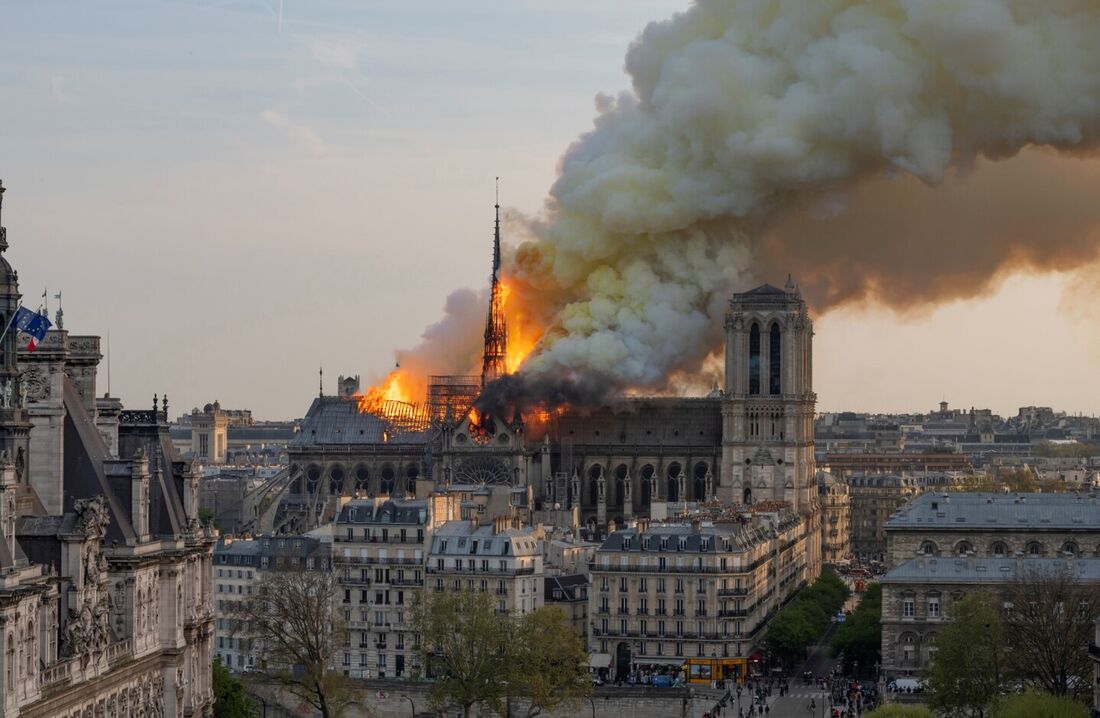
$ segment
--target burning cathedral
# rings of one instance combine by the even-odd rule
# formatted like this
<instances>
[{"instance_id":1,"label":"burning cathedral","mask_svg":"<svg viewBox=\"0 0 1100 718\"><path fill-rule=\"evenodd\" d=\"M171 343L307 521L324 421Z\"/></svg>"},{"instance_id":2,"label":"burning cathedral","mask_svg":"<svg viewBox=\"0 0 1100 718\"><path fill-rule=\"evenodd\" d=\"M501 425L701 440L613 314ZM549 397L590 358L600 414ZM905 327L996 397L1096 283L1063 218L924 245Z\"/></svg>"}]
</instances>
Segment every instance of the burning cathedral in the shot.
<instances>
[{"instance_id":1,"label":"burning cathedral","mask_svg":"<svg viewBox=\"0 0 1100 718\"><path fill-rule=\"evenodd\" d=\"M481 414L473 405L483 387L507 373L508 333L500 274L500 218L497 204L489 308L485 328L481 376L430 376L427 403L423 406L359 394L357 379L341 379L335 396L319 391L289 449L289 467L246 500L247 527L260 532L298 532L332 521L344 499L356 496L424 496L434 491L458 491L496 512L597 534L637 518L662 519L709 507L768 505L788 507L817 526L817 495L813 456L812 323L798 289L789 279L782 288L766 284L731 296L725 322L725 386L700 397L621 398L609 406L580 410L568 408L505 420Z\"/></svg>"}]
</instances>

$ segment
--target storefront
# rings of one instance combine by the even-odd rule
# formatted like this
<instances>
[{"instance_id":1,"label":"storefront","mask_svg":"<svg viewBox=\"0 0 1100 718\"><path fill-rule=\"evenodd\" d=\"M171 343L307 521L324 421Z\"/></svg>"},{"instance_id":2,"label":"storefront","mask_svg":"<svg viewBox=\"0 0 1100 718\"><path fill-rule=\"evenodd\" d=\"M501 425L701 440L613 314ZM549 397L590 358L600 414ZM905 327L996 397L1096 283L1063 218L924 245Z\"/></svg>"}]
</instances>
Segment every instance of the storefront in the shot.
<instances>
[{"instance_id":1,"label":"storefront","mask_svg":"<svg viewBox=\"0 0 1100 718\"><path fill-rule=\"evenodd\" d=\"M694 657L684 662L684 669L688 682L695 684L709 685L715 681L729 681L744 682L748 669L748 659L741 657L708 658L704 657Z\"/></svg>"}]
</instances>

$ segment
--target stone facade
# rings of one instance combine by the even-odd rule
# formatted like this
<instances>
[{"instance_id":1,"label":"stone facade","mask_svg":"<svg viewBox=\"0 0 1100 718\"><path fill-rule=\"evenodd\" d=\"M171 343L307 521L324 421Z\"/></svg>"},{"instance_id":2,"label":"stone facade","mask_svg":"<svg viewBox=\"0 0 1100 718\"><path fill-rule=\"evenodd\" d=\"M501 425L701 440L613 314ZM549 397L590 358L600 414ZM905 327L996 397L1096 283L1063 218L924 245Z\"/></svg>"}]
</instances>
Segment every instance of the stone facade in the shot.
<instances>
[{"instance_id":1,"label":"stone facade","mask_svg":"<svg viewBox=\"0 0 1100 718\"><path fill-rule=\"evenodd\" d=\"M928 492L913 501L884 524L889 546L887 561L891 567L918 556L943 557L1015 557L1100 556L1100 494L1077 494Z\"/></svg>"},{"instance_id":2,"label":"stone facade","mask_svg":"<svg viewBox=\"0 0 1100 718\"><path fill-rule=\"evenodd\" d=\"M428 587L435 592L474 590L491 593L498 613L519 617L532 612L543 606L543 531L541 527L520 526L519 522L500 517L488 525L481 525L478 520L448 522L439 527L432 535L427 566Z\"/></svg>"},{"instance_id":3,"label":"stone facade","mask_svg":"<svg viewBox=\"0 0 1100 718\"><path fill-rule=\"evenodd\" d=\"M285 476L248 498L256 531L302 532L332 520L344 498L359 496L422 497L453 485L498 486L524 489L512 503L537 521L570 529L575 521L597 538L635 518L662 518L717 499L728 502L785 501L818 529L810 543L815 563L820 552L818 499L813 462L812 324L798 290L791 284L782 290L768 285L732 297L726 325L726 387L699 398L623 399L614 406L507 420L473 415L466 407L450 407L429 425L394 411L364 411L356 396L320 396L315 399L288 450L290 464Z\"/></svg>"},{"instance_id":4,"label":"stone facade","mask_svg":"<svg viewBox=\"0 0 1100 718\"><path fill-rule=\"evenodd\" d=\"M847 481L849 489L851 550L859 559L883 561L885 557L887 545L885 525L890 516L908 500L920 493L920 485L915 479L891 474L869 474L849 477Z\"/></svg>"},{"instance_id":5,"label":"stone facade","mask_svg":"<svg viewBox=\"0 0 1100 718\"><path fill-rule=\"evenodd\" d=\"M210 580L213 533L198 523L197 475L175 455L167 434L167 402L142 411L121 411L111 398L96 399L96 369L100 358L98 338L51 331L31 354L13 329L0 340L0 656L0 716L84 718L93 715L138 715L171 718L212 715L211 654L213 623ZM18 277L2 254L7 248L6 231L0 226L0 314L6 324L19 305Z\"/></svg>"},{"instance_id":6,"label":"stone facade","mask_svg":"<svg viewBox=\"0 0 1100 718\"><path fill-rule=\"evenodd\" d=\"M822 549L822 561L827 564L837 564L845 562L851 557L851 509L848 485L836 480L828 472L818 471L818 488L821 505Z\"/></svg>"},{"instance_id":7,"label":"stone facade","mask_svg":"<svg viewBox=\"0 0 1100 718\"><path fill-rule=\"evenodd\" d=\"M622 677L637 669L680 668L690 657L721 657L723 679L748 676L749 659L771 615L802 586L816 578L807 555L813 528L788 508L778 513L745 514L731 524L702 523L649 525L642 520L636 528L613 532L602 544L590 566L589 613L591 627L588 647L592 654L610 656L611 674Z\"/></svg>"},{"instance_id":8,"label":"stone facade","mask_svg":"<svg viewBox=\"0 0 1100 718\"><path fill-rule=\"evenodd\" d=\"M930 664L934 655L936 637L950 619L954 605L969 593L977 591L994 592L1020 576L1066 570L1071 571L1076 579L1100 589L1100 559L1092 558L1074 560L1030 557L998 558L968 556L964 558L938 558L929 556L907 560L887 573L882 580L882 670L887 679L905 676L919 676Z\"/></svg>"}]
</instances>

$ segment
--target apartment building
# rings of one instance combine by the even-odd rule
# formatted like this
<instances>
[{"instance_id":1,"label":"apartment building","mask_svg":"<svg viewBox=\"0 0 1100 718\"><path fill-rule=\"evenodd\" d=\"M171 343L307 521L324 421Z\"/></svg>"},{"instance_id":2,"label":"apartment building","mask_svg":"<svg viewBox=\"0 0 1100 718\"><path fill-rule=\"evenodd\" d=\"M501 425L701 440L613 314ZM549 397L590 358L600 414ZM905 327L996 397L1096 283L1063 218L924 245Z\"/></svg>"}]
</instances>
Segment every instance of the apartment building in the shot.
<instances>
[{"instance_id":1,"label":"apartment building","mask_svg":"<svg viewBox=\"0 0 1100 718\"><path fill-rule=\"evenodd\" d=\"M438 592L453 590L474 590L491 593L495 600L497 611L517 616L532 612L544 604L543 533L541 526L522 527L517 520L499 516L488 525L481 525L476 518L468 521L450 521L439 527L432 536L427 566L427 575L431 588Z\"/></svg>"},{"instance_id":2,"label":"apartment building","mask_svg":"<svg viewBox=\"0 0 1100 718\"><path fill-rule=\"evenodd\" d=\"M411 610L415 596L423 589L426 548L433 529L457 515L458 501L453 497L434 495L422 500L394 500L386 498L354 499L344 504L333 526L332 562L338 576L340 589L337 601L348 631L339 667L353 677L383 678L408 676L413 668L418 637L412 633Z\"/></svg>"},{"instance_id":3,"label":"apartment building","mask_svg":"<svg viewBox=\"0 0 1100 718\"><path fill-rule=\"evenodd\" d=\"M589 645L593 665L607 665L611 676L624 676L636 670L689 670L689 678L710 680L744 678L761 656L755 650L770 616L801 586L813 578L806 550L815 542L807 540L815 527L787 508L774 512L739 515L727 523L704 522L652 524L640 520L634 527L609 534L590 565L589 616L591 627Z\"/></svg>"},{"instance_id":4,"label":"apartment building","mask_svg":"<svg viewBox=\"0 0 1100 718\"><path fill-rule=\"evenodd\" d=\"M246 538L223 537L215 544L213 563L213 583L215 614L214 654L230 669L240 671L250 669L262 655L262 648L255 646L248 648L246 638L234 629L233 609L236 602L250 600L260 580L270 571L289 570L326 570L329 564L329 548L318 539L306 536Z\"/></svg>"}]
</instances>

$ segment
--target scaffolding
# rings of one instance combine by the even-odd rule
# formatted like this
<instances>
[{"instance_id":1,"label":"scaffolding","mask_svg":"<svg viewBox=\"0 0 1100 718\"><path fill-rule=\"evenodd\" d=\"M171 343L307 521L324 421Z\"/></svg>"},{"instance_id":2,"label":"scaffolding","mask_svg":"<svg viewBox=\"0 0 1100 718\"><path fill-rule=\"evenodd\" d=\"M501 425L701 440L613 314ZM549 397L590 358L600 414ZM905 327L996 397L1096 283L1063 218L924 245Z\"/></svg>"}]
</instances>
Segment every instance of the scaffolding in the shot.
<instances>
[{"instance_id":1,"label":"scaffolding","mask_svg":"<svg viewBox=\"0 0 1100 718\"><path fill-rule=\"evenodd\" d=\"M481 387L480 377L473 375L435 375L429 377L428 400L428 420L433 423L441 423L450 412L451 418L457 418L465 415L479 394Z\"/></svg>"},{"instance_id":2,"label":"scaffolding","mask_svg":"<svg viewBox=\"0 0 1100 718\"><path fill-rule=\"evenodd\" d=\"M422 405L392 400L387 400L382 403L380 414L398 433L412 433L424 431L428 428L428 418L425 413Z\"/></svg>"}]
</instances>

